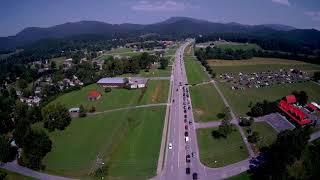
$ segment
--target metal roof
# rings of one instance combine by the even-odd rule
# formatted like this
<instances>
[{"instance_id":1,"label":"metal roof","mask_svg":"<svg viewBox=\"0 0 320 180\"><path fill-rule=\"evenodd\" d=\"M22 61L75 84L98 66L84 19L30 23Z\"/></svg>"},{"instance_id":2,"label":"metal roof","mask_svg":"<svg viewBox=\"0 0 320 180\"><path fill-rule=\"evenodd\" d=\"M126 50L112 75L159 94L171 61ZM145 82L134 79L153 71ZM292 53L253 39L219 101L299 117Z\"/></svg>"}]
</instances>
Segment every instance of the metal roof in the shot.
<instances>
[{"instance_id":1,"label":"metal roof","mask_svg":"<svg viewBox=\"0 0 320 180\"><path fill-rule=\"evenodd\" d=\"M110 84L108 83L112 84L110 83L120 84L124 83L124 78L120 77L113 77L111 78L103 78L101 79L96 83L101 84Z\"/></svg>"}]
</instances>

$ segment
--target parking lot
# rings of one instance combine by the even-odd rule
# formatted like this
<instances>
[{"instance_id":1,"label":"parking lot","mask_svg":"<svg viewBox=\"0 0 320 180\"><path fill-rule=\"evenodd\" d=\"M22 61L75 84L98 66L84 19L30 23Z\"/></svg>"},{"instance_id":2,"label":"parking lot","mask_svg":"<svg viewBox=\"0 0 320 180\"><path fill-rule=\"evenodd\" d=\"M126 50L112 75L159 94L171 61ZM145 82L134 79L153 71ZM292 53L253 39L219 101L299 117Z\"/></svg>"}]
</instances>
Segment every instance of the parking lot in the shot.
<instances>
[{"instance_id":1,"label":"parking lot","mask_svg":"<svg viewBox=\"0 0 320 180\"><path fill-rule=\"evenodd\" d=\"M260 121L264 121L266 122L270 125L278 132L280 132L289 129L291 130L295 128L295 126L284 117L278 113L273 113L268 115L267 115L259 118Z\"/></svg>"}]
</instances>

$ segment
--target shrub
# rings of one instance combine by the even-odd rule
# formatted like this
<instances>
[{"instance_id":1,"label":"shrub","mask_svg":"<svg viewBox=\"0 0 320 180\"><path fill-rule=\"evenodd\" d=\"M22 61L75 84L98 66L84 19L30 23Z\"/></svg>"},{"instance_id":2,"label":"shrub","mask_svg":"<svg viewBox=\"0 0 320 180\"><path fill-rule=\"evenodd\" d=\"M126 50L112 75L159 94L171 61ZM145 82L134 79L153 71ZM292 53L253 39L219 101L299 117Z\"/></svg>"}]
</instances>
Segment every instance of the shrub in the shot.
<instances>
[{"instance_id":1,"label":"shrub","mask_svg":"<svg viewBox=\"0 0 320 180\"><path fill-rule=\"evenodd\" d=\"M109 87L107 87L104 89L105 93L111 92L113 90Z\"/></svg>"}]
</instances>

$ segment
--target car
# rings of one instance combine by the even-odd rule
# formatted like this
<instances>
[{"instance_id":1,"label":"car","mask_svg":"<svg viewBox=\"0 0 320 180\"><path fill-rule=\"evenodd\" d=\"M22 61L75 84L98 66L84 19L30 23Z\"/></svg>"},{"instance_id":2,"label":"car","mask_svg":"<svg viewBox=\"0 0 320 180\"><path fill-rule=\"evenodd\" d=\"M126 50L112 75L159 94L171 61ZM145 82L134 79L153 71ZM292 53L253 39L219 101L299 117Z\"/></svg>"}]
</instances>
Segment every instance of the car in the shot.
<instances>
[{"instance_id":1,"label":"car","mask_svg":"<svg viewBox=\"0 0 320 180\"><path fill-rule=\"evenodd\" d=\"M186 155L186 162L189 163L190 163L190 155L188 155L190 154Z\"/></svg>"},{"instance_id":2,"label":"car","mask_svg":"<svg viewBox=\"0 0 320 180\"><path fill-rule=\"evenodd\" d=\"M184 113L187 113L186 109L185 111L184 109Z\"/></svg>"},{"instance_id":3,"label":"car","mask_svg":"<svg viewBox=\"0 0 320 180\"><path fill-rule=\"evenodd\" d=\"M188 135L188 132L186 130L184 134L187 138Z\"/></svg>"},{"instance_id":4,"label":"car","mask_svg":"<svg viewBox=\"0 0 320 180\"><path fill-rule=\"evenodd\" d=\"M193 153L192 151L191 156L194 157L195 155L194 151Z\"/></svg>"},{"instance_id":5,"label":"car","mask_svg":"<svg viewBox=\"0 0 320 180\"><path fill-rule=\"evenodd\" d=\"M178 91L178 88L175 90Z\"/></svg>"},{"instance_id":6,"label":"car","mask_svg":"<svg viewBox=\"0 0 320 180\"><path fill-rule=\"evenodd\" d=\"M187 119L184 119L184 122L187 123Z\"/></svg>"},{"instance_id":7,"label":"car","mask_svg":"<svg viewBox=\"0 0 320 180\"><path fill-rule=\"evenodd\" d=\"M192 121L189 121L189 125L192 125Z\"/></svg>"},{"instance_id":8,"label":"car","mask_svg":"<svg viewBox=\"0 0 320 180\"><path fill-rule=\"evenodd\" d=\"M190 174L190 168L188 166L186 169L186 174Z\"/></svg>"},{"instance_id":9,"label":"car","mask_svg":"<svg viewBox=\"0 0 320 180\"><path fill-rule=\"evenodd\" d=\"M185 125L185 130L188 130L188 125Z\"/></svg>"},{"instance_id":10,"label":"car","mask_svg":"<svg viewBox=\"0 0 320 180\"><path fill-rule=\"evenodd\" d=\"M193 179L194 180L198 179L198 174L197 173L193 173L192 175Z\"/></svg>"},{"instance_id":11,"label":"car","mask_svg":"<svg viewBox=\"0 0 320 180\"><path fill-rule=\"evenodd\" d=\"M187 115L185 113L184 118L187 118Z\"/></svg>"},{"instance_id":12,"label":"car","mask_svg":"<svg viewBox=\"0 0 320 180\"><path fill-rule=\"evenodd\" d=\"M172 146L172 142L171 144L170 142L168 148L170 149L174 148Z\"/></svg>"},{"instance_id":13,"label":"car","mask_svg":"<svg viewBox=\"0 0 320 180\"><path fill-rule=\"evenodd\" d=\"M190 110L191 109L189 105L188 110Z\"/></svg>"},{"instance_id":14,"label":"car","mask_svg":"<svg viewBox=\"0 0 320 180\"><path fill-rule=\"evenodd\" d=\"M174 102L174 99L171 101Z\"/></svg>"},{"instance_id":15,"label":"car","mask_svg":"<svg viewBox=\"0 0 320 180\"><path fill-rule=\"evenodd\" d=\"M189 141L189 137L185 137L185 141L188 142Z\"/></svg>"}]
</instances>

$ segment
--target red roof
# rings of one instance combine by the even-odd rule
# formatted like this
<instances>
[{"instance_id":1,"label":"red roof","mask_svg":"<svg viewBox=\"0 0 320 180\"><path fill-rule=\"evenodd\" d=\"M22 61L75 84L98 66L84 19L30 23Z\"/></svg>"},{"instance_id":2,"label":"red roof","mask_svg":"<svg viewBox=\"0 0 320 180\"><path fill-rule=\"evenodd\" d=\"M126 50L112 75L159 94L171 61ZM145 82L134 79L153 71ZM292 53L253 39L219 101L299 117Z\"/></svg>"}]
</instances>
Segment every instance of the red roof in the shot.
<instances>
[{"instance_id":1,"label":"red roof","mask_svg":"<svg viewBox=\"0 0 320 180\"><path fill-rule=\"evenodd\" d=\"M98 92L99 91L93 90L88 93L88 97L94 97L95 98L100 96L102 95Z\"/></svg>"},{"instance_id":2,"label":"red roof","mask_svg":"<svg viewBox=\"0 0 320 180\"><path fill-rule=\"evenodd\" d=\"M291 104L290 104L283 100L282 99L279 103L278 107L284 112L293 120L297 123L302 126L305 125L312 123L312 121L308 119L307 118L306 114L300 109ZM288 96L285 98L287 98Z\"/></svg>"},{"instance_id":3,"label":"red roof","mask_svg":"<svg viewBox=\"0 0 320 180\"><path fill-rule=\"evenodd\" d=\"M291 104L296 103L296 97L293 95L290 95L286 96L286 99L287 103Z\"/></svg>"},{"instance_id":4,"label":"red roof","mask_svg":"<svg viewBox=\"0 0 320 180\"><path fill-rule=\"evenodd\" d=\"M318 108L312 104L310 102L307 106L311 109L313 110L317 110Z\"/></svg>"}]
</instances>

